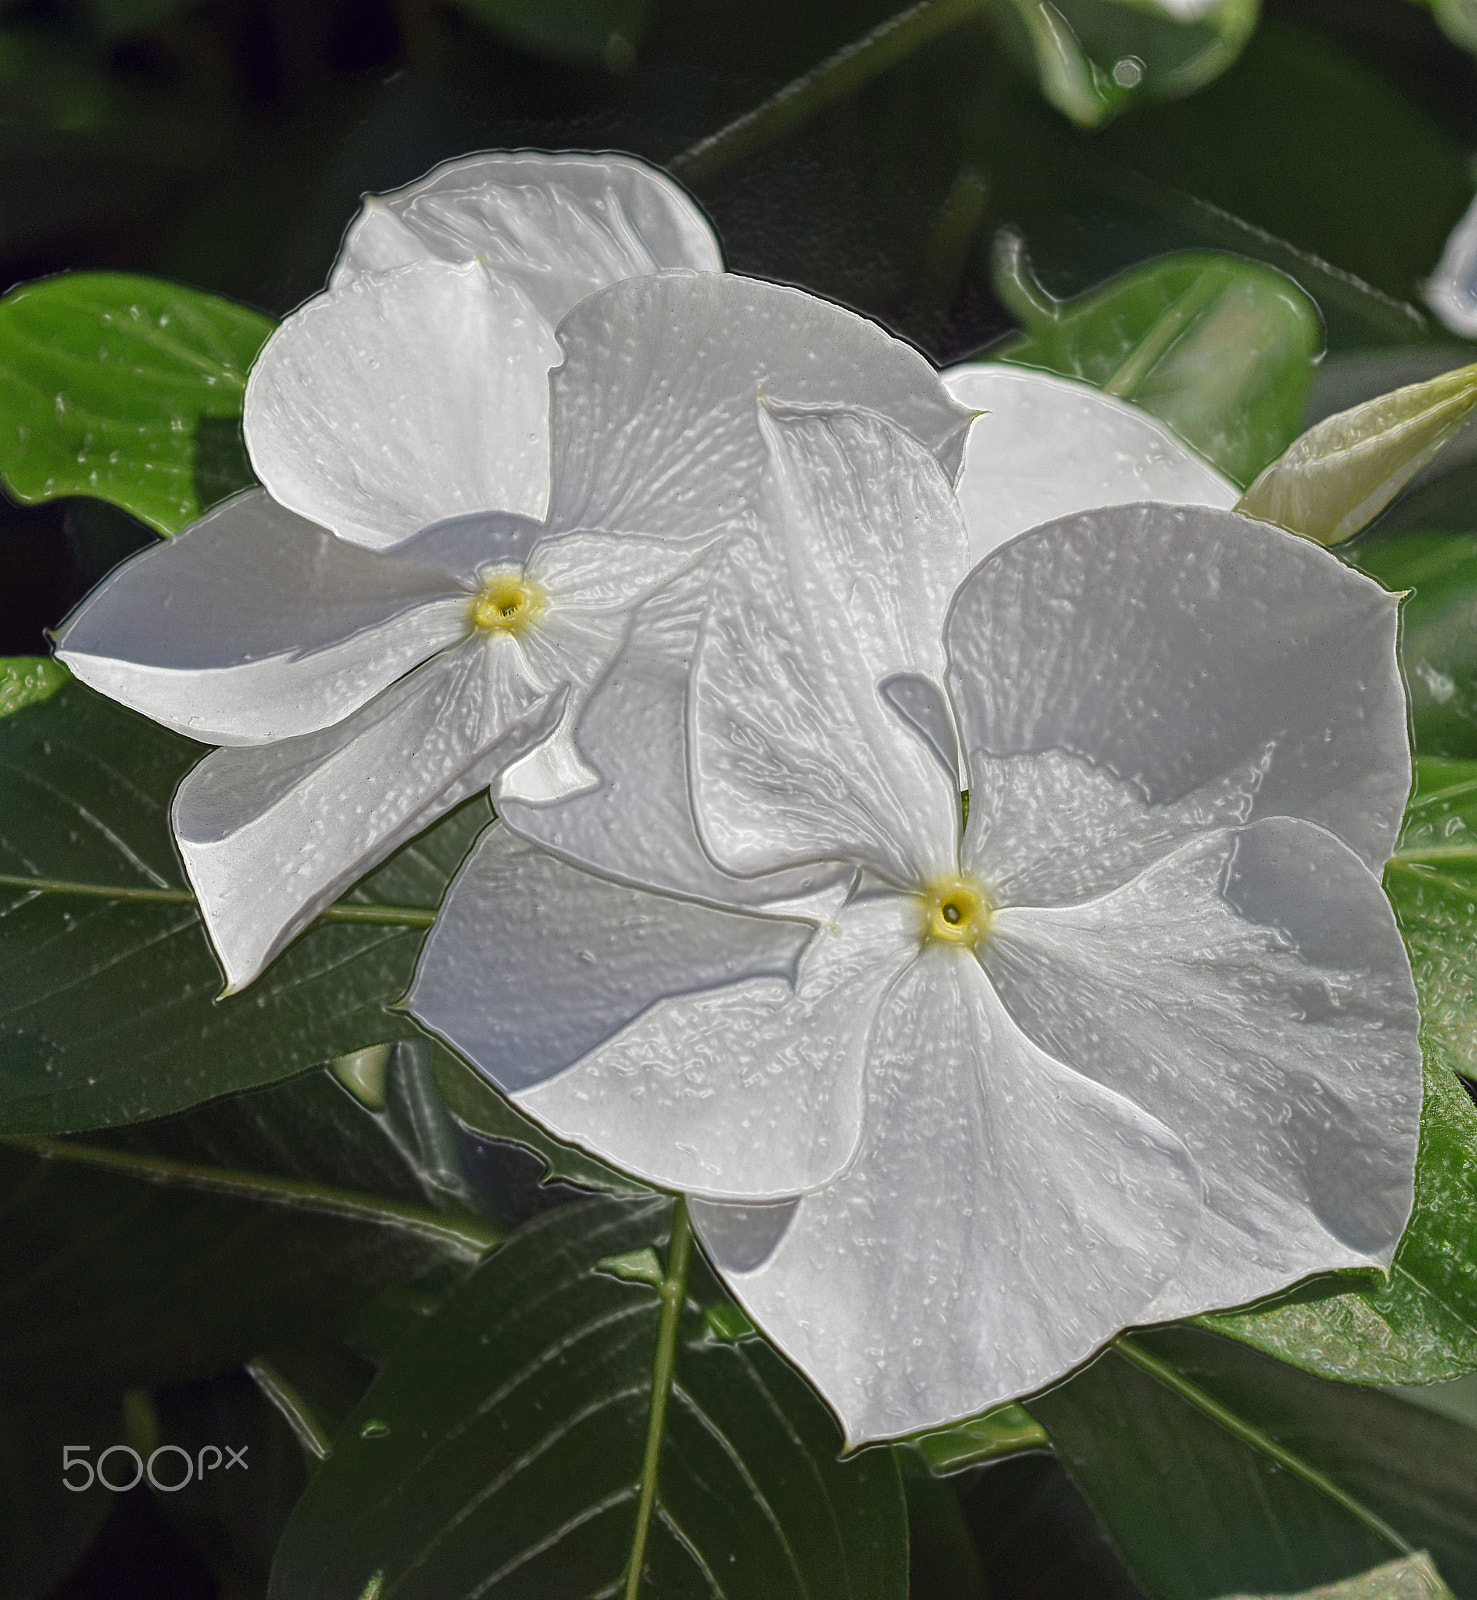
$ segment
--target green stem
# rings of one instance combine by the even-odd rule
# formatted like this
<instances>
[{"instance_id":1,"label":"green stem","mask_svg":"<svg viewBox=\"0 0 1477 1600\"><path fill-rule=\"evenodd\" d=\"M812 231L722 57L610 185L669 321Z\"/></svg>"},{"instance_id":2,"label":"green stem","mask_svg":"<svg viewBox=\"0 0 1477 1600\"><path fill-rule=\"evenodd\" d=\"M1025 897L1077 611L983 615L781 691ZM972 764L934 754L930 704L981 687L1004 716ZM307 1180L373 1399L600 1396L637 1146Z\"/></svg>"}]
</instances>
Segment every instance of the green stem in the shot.
<instances>
[{"instance_id":1,"label":"green stem","mask_svg":"<svg viewBox=\"0 0 1477 1600\"><path fill-rule=\"evenodd\" d=\"M24 875L0 875L0 888L13 887L37 893L52 893L124 901L186 905L197 905L196 897L186 890L97 884ZM434 922L436 913L433 909L377 904L360 905L340 903L321 912L317 921L365 923L404 926L430 927Z\"/></svg>"},{"instance_id":2,"label":"green stem","mask_svg":"<svg viewBox=\"0 0 1477 1600\"><path fill-rule=\"evenodd\" d=\"M1395 1529L1306 1460L1287 1449L1269 1435L1235 1414L1209 1394L1129 1337L1121 1335L1111 1342L1115 1351L1236 1438L1278 1463L1287 1471L1350 1513L1367 1529L1402 1555L1412 1555L1415 1550Z\"/></svg>"},{"instance_id":3,"label":"green stem","mask_svg":"<svg viewBox=\"0 0 1477 1600\"><path fill-rule=\"evenodd\" d=\"M655 1506L659 1460L665 1427L665 1416L675 1367L677 1338L680 1318L685 1301L692 1242L692 1232L685 1202L680 1196L675 1200L665 1276L657 1291L662 1303L653 1371L650 1410L640 1484L640 1495L623 1600L637 1600L651 1520Z\"/></svg>"},{"instance_id":4,"label":"green stem","mask_svg":"<svg viewBox=\"0 0 1477 1600\"><path fill-rule=\"evenodd\" d=\"M367 1194L306 1181L209 1166L54 1139L6 1138L0 1144L31 1152L44 1158L89 1166L144 1181L180 1185L241 1198L282 1205L396 1227L444 1246L463 1258L476 1260L502 1243L503 1234L474 1218L447 1216L431 1210Z\"/></svg>"},{"instance_id":5,"label":"green stem","mask_svg":"<svg viewBox=\"0 0 1477 1600\"><path fill-rule=\"evenodd\" d=\"M920 0L842 48L715 133L697 142L668 163L669 169L686 182L697 184L788 132L821 109L848 94L907 57L939 35L965 21L980 9L984 0Z\"/></svg>"},{"instance_id":6,"label":"green stem","mask_svg":"<svg viewBox=\"0 0 1477 1600\"><path fill-rule=\"evenodd\" d=\"M299 1392L268 1358L260 1356L246 1363L246 1371L269 1401L274 1405L288 1423L303 1449L318 1461L326 1460L332 1452L331 1441L326 1431Z\"/></svg>"}]
</instances>

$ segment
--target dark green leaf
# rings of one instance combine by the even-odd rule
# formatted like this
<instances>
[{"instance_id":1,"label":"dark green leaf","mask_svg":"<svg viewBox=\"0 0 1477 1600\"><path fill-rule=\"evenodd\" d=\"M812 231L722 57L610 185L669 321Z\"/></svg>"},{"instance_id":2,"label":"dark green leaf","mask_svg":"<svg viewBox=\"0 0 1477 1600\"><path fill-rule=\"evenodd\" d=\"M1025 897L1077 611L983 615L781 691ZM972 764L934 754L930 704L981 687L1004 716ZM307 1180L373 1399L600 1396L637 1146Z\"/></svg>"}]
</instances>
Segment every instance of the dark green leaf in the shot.
<instances>
[{"instance_id":1,"label":"dark green leaf","mask_svg":"<svg viewBox=\"0 0 1477 1600\"><path fill-rule=\"evenodd\" d=\"M650 1192L647 1187L575 1147L554 1139L518 1110L470 1065L438 1043L434 1047L435 1083L446 1106L463 1126L481 1136L517 1144L539 1156L546 1166L545 1182L562 1181L599 1192L632 1196Z\"/></svg>"},{"instance_id":2,"label":"dark green leaf","mask_svg":"<svg viewBox=\"0 0 1477 1600\"><path fill-rule=\"evenodd\" d=\"M651 0L454 0L462 11L533 54L575 65L597 65L616 73L624 73L634 65L636 47L646 27Z\"/></svg>"},{"instance_id":3,"label":"dark green leaf","mask_svg":"<svg viewBox=\"0 0 1477 1600\"><path fill-rule=\"evenodd\" d=\"M1477 631L1472 621L1477 602L1477 467L1468 465L1415 493L1341 555L1390 589L1410 592L1402 607L1401 656L1411 700L1416 747L1423 756L1477 756Z\"/></svg>"},{"instance_id":4,"label":"dark green leaf","mask_svg":"<svg viewBox=\"0 0 1477 1600\"><path fill-rule=\"evenodd\" d=\"M1321 1279L1250 1312L1208 1315L1204 1324L1320 1375L1354 1382L1418 1384L1443 1381L1477 1369L1477 1110L1446 1063L1441 1046L1426 1040L1426 1080L1415 1209L1396 1256L1388 1283Z\"/></svg>"},{"instance_id":5,"label":"dark green leaf","mask_svg":"<svg viewBox=\"0 0 1477 1600\"><path fill-rule=\"evenodd\" d=\"M202 751L194 745L74 684L0 724L0 1133L74 1131L164 1115L215 1096L277 1080L343 1053L397 1037L421 1037L406 1015L387 1009L408 987L423 932L451 874L491 814L483 796L469 802L390 858L302 937L243 993L220 1000L221 979L169 840L167 810L174 787Z\"/></svg>"},{"instance_id":6,"label":"dark green leaf","mask_svg":"<svg viewBox=\"0 0 1477 1600\"><path fill-rule=\"evenodd\" d=\"M904 1481L908 1508L910 1565L908 1591L909 1600L988 1600L979 1554L964 1519L954 1484L933 1477L909 1452L901 1450L898 1458Z\"/></svg>"},{"instance_id":7,"label":"dark green leaf","mask_svg":"<svg viewBox=\"0 0 1477 1600\"><path fill-rule=\"evenodd\" d=\"M1322 334L1317 310L1295 282L1278 271L1241 258L1209 252L1189 252L1168 256L1134 269L1075 299L1058 302L1036 282L1019 239L1006 235L997 250L997 292L1023 324L1023 332L990 352L999 359L1080 379L1151 412L1238 484L1247 484L1298 435Z\"/></svg>"},{"instance_id":8,"label":"dark green leaf","mask_svg":"<svg viewBox=\"0 0 1477 1600\"><path fill-rule=\"evenodd\" d=\"M11 1391L175 1383L225 1371L279 1342L314 1335L331 1321L375 1301L389 1284L409 1282L448 1262L464 1266L497 1241L497 1232L465 1215L441 1214L424 1203L434 1185L382 1119L362 1110L327 1073L321 1072L82 1144L46 1143L40 1155L22 1147L0 1148L6 1222L0 1249L0 1386Z\"/></svg>"},{"instance_id":9,"label":"dark green leaf","mask_svg":"<svg viewBox=\"0 0 1477 1600\"><path fill-rule=\"evenodd\" d=\"M1217 1335L1185 1327L1147 1332L1119 1341L1083 1372L1028 1404L1141 1581L1160 1600L1206 1600L1235 1591L1287 1594L1349 1576L1420 1548L1428 1550L1459 1595L1477 1586L1477 1431L1388 1395L1315 1378Z\"/></svg>"},{"instance_id":10,"label":"dark green leaf","mask_svg":"<svg viewBox=\"0 0 1477 1600\"><path fill-rule=\"evenodd\" d=\"M396 1350L339 1437L291 1521L274 1569L273 1595L294 1600L360 1595L378 1571L387 1597L436 1600L474 1590L487 1596L581 1597L622 1593L641 1497L663 1295L592 1269L596 1259L662 1244L672 1213L670 1201L601 1198L557 1208L524 1227ZM708 1338L698 1303L687 1298L681 1313L641 1595L901 1600L906 1592L906 1530L898 1473L888 1449L837 1462L842 1437L831 1416L791 1369L760 1342L726 1344Z\"/></svg>"},{"instance_id":11,"label":"dark green leaf","mask_svg":"<svg viewBox=\"0 0 1477 1600\"><path fill-rule=\"evenodd\" d=\"M217 500L253 482L238 435L247 371L273 326L271 319L237 304L163 281L117 274L73 273L22 286L0 300L0 474L13 494L26 503L79 493L111 501L167 535L177 531Z\"/></svg>"},{"instance_id":12,"label":"dark green leaf","mask_svg":"<svg viewBox=\"0 0 1477 1600\"><path fill-rule=\"evenodd\" d=\"M96 1486L71 1493L62 1482L63 1449L70 1444L90 1447L79 1459L95 1464L104 1450L123 1441L123 1421L116 1398L34 1406L10 1404L0 1409L0 1600L32 1600L51 1591L83 1556L112 1510L113 1494ZM103 1469L116 1482L132 1477L132 1458L113 1455ZM84 1468L71 1473L71 1481L80 1485L88 1480Z\"/></svg>"},{"instance_id":13,"label":"dark green leaf","mask_svg":"<svg viewBox=\"0 0 1477 1600\"><path fill-rule=\"evenodd\" d=\"M1459 1072L1477 1078L1477 897L1477 763L1424 756L1417 761L1417 783L1396 853L1386 870L1385 881L1411 955L1425 1028Z\"/></svg>"},{"instance_id":14,"label":"dark green leaf","mask_svg":"<svg viewBox=\"0 0 1477 1600\"><path fill-rule=\"evenodd\" d=\"M992 0L992 9L1007 47L1057 109L1081 127L1095 128L1143 97L1171 97L1191 93L1216 77L1232 64L1256 27L1260 0L1221 0L1195 21L1177 19L1153 4L1135 4L1133 0L1059 0L1043 5L1037 0Z\"/></svg>"}]
</instances>

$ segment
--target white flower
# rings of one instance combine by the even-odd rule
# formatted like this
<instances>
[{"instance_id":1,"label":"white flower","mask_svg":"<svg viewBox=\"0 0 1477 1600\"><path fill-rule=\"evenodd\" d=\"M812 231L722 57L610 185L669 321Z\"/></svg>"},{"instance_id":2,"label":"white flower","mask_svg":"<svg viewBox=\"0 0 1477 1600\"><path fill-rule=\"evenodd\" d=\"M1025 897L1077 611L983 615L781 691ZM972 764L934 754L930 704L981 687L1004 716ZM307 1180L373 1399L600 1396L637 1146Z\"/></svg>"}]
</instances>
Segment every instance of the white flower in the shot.
<instances>
[{"instance_id":1,"label":"white flower","mask_svg":"<svg viewBox=\"0 0 1477 1600\"><path fill-rule=\"evenodd\" d=\"M765 382L817 402L857 397L929 440L956 469L969 420L921 357L860 318L799 292L713 272L625 276L567 314L554 341L546 322L564 302L637 261L669 263L681 240L708 239L700 219L667 182L622 159L480 157L371 208L350 233L332 289L283 323L253 370L246 401L246 433L263 490L241 496L111 574L62 629L58 654L85 683L217 749L184 779L172 804L174 835L231 988L246 985L297 932L389 852L480 787L547 796L586 782L566 728L617 650L635 604L695 560L747 507L764 462L753 397ZM478 247L480 260L458 264L425 257L381 271L361 271L420 238L449 253Z\"/></svg>"},{"instance_id":2,"label":"white flower","mask_svg":"<svg viewBox=\"0 0 1477 1600\"><path fill-rule=\"evenodd\" d=\"M1477 338L1477 198L1452 230L1436 268L1425 287L1425 299L1446 329L1464 338Z\"/></svg>"},{"instance_id":3,"label":"white flower","mask_svg":"<svg viewBox=\"0 0 1477 1600\"><path fill-rule=\"evenodd\" d=\"M735 1296L831 1400L853 1443L938 1424L1050 1383L1124 1326L1251 1300L1320 1270L1388 1263L1409 1212L1422 1087L1410 965L1377 876L1394 843L1410 778L1393 598L1310 543L1222 510L1141 504L1073 516L1005 543L966 578L965 527L935 457L885 418L857 409L783 405L778 384L760 417L770 463L748 535L733 538L705 602L670 589L646 605L575 732L598 786L550 804L508 803L455 882L425 951L409 1005L550 1130L655 1183L687 1192L698 1233Z\"/></svg>"}]
</instances>

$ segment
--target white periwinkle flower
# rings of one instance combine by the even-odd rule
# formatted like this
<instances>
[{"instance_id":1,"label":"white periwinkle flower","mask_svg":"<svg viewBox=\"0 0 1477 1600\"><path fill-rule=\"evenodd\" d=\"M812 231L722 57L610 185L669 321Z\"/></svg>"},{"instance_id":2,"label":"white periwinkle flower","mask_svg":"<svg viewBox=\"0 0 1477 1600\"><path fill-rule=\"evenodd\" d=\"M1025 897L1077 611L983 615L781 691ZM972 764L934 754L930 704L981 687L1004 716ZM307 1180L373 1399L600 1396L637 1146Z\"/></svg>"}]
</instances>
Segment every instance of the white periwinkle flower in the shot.
<instances>
[{"instance_id":1,"label":"white periwinkle flower","mask_svg":"<svg viewBox=\"0 0 1477 1600\"><path fill-rule=\"evenodd\" d=\"M1477 198L1471 205L1450 234L1440 259L1425 287L1425 296L1428 304L1448 330L1466 339L1477 338Z\"/></svg>"},{"instance_id":2,"label":"white periwinkle flower","mask_svg":"<svg viewBox=\"0 0 1477 1600\"><path fill-rule=\"evenodd\" d=\"M717 266L716 248L695 208L666 180L627 159L520 155L474 157L368 208L349 234L330 289L289 318L266 345L248 384L244 428L262 484L115 571L68 620L57 653L83 681L182 733L219 746L183 780L171 808L175 837L231 988L248 984L300 929L389 852L480 787L547 796L588 782L568 742L568 725L615 655L636 604L693 562L748 504L764 463L753 398L765 382L813 402L855 397L932 442L953 471L970 421L921 357L854 315L794 290L709 271L649 272L652 267Z\"/></svg>"},{"instance_id":3,"label":"white periwinkle flower","mask_svg":"<svg viewBox=\"0 0 1477 1600\"><path fill-rule=\"evenodd\" d=\"M1415 999L1407 957L1377 875L1394 843L1410 778L1393 598L1312 544L1223 510L1143 504L1078 514L1006 542L966 577L966 530L937 457L875 411L787 404L778 384L759 408L769 466L747 532L731 537L703 601L671 587L646 604L575 731L597 786L547 803L510 802L460 873L424 952L410 1007L551 1130L656 1183L687 1193L699 1235L735 1296L829 1398L853 1443L941 1423L1050 1383L1123 1327L1248 1301L1323 1269L1388 1264L1410 1207L1422 1085Z\"/></svg>"}]
</instances>

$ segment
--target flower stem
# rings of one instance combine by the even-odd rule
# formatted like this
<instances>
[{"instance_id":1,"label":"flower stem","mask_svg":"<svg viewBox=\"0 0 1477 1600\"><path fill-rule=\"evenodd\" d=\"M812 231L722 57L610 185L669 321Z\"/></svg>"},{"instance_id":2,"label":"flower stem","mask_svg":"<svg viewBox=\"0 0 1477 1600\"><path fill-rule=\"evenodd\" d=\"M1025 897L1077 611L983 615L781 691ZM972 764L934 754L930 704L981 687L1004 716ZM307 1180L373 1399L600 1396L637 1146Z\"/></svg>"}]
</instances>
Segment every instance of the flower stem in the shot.
<instances>
[{"instance_id":1,"label":"flower stem","mask_svg":"<svg viewBox=\"0 0 1477 1600\"><path fill-rule=\"evenodd\" d=\"M278 1204L390 1226L425 1237L466 1259L475 1260L503 1242L503 1234L475 1218L452 1216L374 1195L296 1179L189 1163L162 1157L53 1139L5 1138L0 1144L50 1159L93 1167L144 1181L173 1184L271 1204Z\"/></svg>"},{"instance_id":2,"label":"flower stem","mask_svg":"<svg viewBox=\"0 0 1477 1600\"><path fill-rule=\"evenodd\" d=\"M763 102L670 160L668 169L685 182L697 184L780 137L828 105L850 93L979 11L984 0L920 0L850 43L786 85Z\"/></svg>"},{"instance_id":3,"label":"flower stem","mask_svg":"<svg viewBox=\"0 0 1477 1600\"><path fill-rule=\"evenodd\" d=\"M1367 1529L1402 1555L1411 1555L1415 1551L1394 1528L1304 1458L1292 1452L1262 1430L1237 1415L1204 1390L1124 1334L1111 1341L1113 1350L1242 1442L1276 1462L1287 1471L1344 1509Z\"/></svg>"},{"instance_id":4,"label":"flower stem","mask_svg":"<svg viewBox=\"0 0 1477 1600\"><path fill-rule=\"evenodd\" d=\"M664 1278L657 1290L661 1304L646 1442L640 1481L640 1495L623 1600L636 1600L639 1591L650 1524L655 1505L660 1452L664 1436L666 1410L675 1368L677 1335L686 1292L693 1235L684 1199L679 1196L675 1202Z\"/></svg>"}]
</instances>

